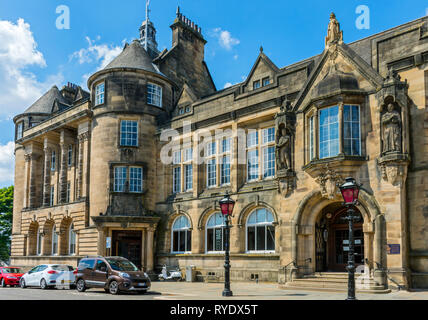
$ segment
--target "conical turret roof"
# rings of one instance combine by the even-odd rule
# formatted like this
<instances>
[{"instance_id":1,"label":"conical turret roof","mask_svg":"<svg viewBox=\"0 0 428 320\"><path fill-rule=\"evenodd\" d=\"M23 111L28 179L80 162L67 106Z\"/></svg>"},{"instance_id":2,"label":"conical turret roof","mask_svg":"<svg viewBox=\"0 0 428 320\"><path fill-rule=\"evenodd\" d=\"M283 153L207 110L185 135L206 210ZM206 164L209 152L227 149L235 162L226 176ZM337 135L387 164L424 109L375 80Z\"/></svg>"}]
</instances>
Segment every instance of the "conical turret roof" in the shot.
<instances>
[{"instance_id":1,"label":"conical turret roof","mask_svg":"<svg viewBox=\"0 0 428 320\"><path fill-rule=\"evenodd\" d=\"M59 103L67 105L70 103L62 96L57 86L54 86L48 91L40 98L26 110L25 109L24 114L34 113L38 113L49 114L52 112L52 108L55 101L56 99Z\"/></svg>"},{"instance_id":2,"label":"conical turret roof","mask_svg":"<svg viewBox=\"0 0 428 320\"><path fill-rule=\"evenodd\" d=\"M134 40L131 44L126 44L122 52L103 69L105 70L117 68L130 68L139 69L159 74L164 76L159 70L157 66L152 63L152 59L142 46L138 40Z\"/></svg>"}]
</instances>

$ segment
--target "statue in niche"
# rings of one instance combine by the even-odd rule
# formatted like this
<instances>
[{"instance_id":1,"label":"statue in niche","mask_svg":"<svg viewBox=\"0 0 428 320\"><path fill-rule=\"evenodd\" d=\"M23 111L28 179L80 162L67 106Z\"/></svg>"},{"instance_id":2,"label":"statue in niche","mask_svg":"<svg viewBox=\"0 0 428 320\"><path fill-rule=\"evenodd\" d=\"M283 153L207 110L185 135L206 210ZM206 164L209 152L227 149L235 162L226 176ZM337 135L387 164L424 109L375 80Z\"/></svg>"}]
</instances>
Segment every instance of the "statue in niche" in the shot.
<instances>
[{"instance_id":1,"label":"statue in niche","mask_svg":"<svg viewBox=\"0 0 428 320\"><path fill-rule=\"evenodd\" d=\"M276 152L277 166L278 170L286 170L291 171L291 140L292 142L291 136L285 126L281 126L278 131L276 145Z\"/></svg>"},{"instance_id":2,"label":"statue in niche","mask_svg":"<svg viewBox=\"0 0 428 320\"><path fill-rule=\"evenodd\" d=\"M389 103L387 107L387 112L384 113L381 118L382 128L383 153L394 152L401 152L401 120L400 113L395 110L394 104Z\"/></svg>"}]
</instances>

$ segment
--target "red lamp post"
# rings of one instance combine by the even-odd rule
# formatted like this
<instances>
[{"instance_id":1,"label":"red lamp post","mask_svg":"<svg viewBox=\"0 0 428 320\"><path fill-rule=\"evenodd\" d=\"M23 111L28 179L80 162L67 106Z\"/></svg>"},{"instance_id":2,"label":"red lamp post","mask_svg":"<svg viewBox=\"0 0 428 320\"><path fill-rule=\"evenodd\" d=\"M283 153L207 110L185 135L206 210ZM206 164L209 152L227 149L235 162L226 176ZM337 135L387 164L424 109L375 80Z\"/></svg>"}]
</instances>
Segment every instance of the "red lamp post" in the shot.
<instances>
[{"instance_id":1,"label":"red lamp post","mask_svg":"<svg viewBox=\"0 0 428 320\"><path fill-rule=\"evenodd\" d=\"M225 265L224 263L225 271L225 285L224 290L222 294L224 296L234 296L230 288L230 263L229 252L230 236L229 219L232 214L235 203L230 197L227 191L223 199L219 201L221 211L225 219L226 226L225 227L225 239L226 237L225 246Z\"/></svg>"},{"instance_id":2,"label":"red lamp post","mask_svg":"<svg viewBox=\"0 0 428 320\"><path fill-rule=\"evenodd\" d=\"M354 214L355 213L354 206L357 205L358 201L359 190L362 184L357 184L354 178L349 177L345 179L345 183L340 186L340 190L342 194L344 201L344 205L348 208L347 212L348 214L347 219L349 223L349 240L348 263L347 269L348 271L348 295L347 300L356 300L355 293L355 265L354 246L353 227L353 223L356 218Z\"/></svg>"}]
</instances>

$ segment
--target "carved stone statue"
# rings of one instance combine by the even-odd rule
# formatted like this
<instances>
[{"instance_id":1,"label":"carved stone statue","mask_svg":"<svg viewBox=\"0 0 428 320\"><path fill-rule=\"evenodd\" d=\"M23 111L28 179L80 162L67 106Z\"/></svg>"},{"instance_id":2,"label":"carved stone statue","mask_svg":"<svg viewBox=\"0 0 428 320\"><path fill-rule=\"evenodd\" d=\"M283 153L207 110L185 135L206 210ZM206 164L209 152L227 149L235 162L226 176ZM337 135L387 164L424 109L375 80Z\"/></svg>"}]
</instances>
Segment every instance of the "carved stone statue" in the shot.
<instances>
[{"instance_id":1,"label":"carved stone statue","mask_svg":"<svg viewBox=\"0 0 428 320\"><path fill-rule=\"evenodd\" d=\"M290 165L291 159L291 135L287 132L286 128L282 126L279 131L280 131L277 136L276 151L277 166L278 170L291 170L291 163Z\"/></svg>"},{"instance_id":2,"label":"carved stone statue","mask_svg":"<svg viewBox=\"0 0 428 320\"><path fill-rule=\"evenodd\" d=\"M340 25L336 18L335 14L331 13L330 17L330 21L328 27L327 36L325 40L326 48L331 43L335 42L339 42L343 40L343 33L340 29Z\"/></svg>"},{"instance_id":3,"label":"carved stone statue","mask_svg":"<svg viewBox=\"0 0 428 320\"><path fill-rule=\"evenodd\" d=\"M387 112L382 115L381 121L382 125L382 129L383 153L394 152L401 152L401 120L400 113L395 110L394 106L391 102L387 107Z\"/></svg>"}]
</instances>

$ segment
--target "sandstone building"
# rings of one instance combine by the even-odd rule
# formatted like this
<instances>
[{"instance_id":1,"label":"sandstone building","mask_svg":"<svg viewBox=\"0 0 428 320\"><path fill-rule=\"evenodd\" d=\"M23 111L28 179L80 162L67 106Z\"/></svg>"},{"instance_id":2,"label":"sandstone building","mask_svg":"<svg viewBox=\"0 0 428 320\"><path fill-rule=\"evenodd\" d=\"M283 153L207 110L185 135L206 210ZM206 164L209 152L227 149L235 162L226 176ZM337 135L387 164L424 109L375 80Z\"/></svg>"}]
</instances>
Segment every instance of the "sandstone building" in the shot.
<instances>
[{"instance_id":1,"label":"sandstone building","mask_svg":"<svg viewBox=\"0 0 428 320\"><path fill-rule=\"evenodd\" d=\"M222 279L224 270L223 220L217 204L227 190L236 201L231 228L231 280L249 280L274 281L292 288L312 274L346 271L348 234L341 197L337 186L350 176L363 183L355 228L356 263L369 269L369 290L384 290L393 286L428 288L428 17L422 18L346 45L337 18L331 14L323 53L280 69L264 53L262 48L245 81L223 90L216 89L204 59L205 40L200 27L178 11L172 25L172 48L161 52L157 49L155 25L148 19L140 27L140 39L125 45L121 54L102 70L92 75L87 82L90 93L70 83L61 89L54 86L23 113L16 116L15 185L12 249L12 264L24 266L56 262L74 264L85 255L123 255L151 273L163 264L195 267L198 280Z\"/></svg>"}]
</instances>

